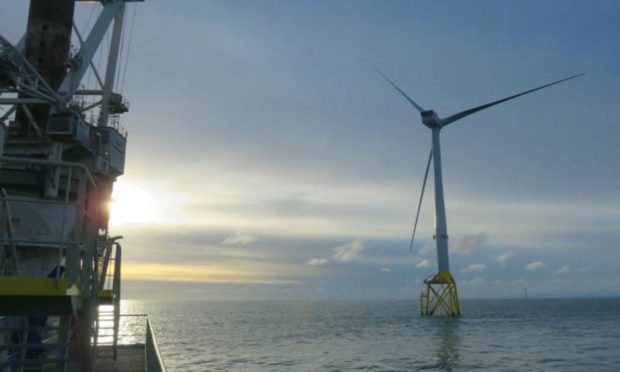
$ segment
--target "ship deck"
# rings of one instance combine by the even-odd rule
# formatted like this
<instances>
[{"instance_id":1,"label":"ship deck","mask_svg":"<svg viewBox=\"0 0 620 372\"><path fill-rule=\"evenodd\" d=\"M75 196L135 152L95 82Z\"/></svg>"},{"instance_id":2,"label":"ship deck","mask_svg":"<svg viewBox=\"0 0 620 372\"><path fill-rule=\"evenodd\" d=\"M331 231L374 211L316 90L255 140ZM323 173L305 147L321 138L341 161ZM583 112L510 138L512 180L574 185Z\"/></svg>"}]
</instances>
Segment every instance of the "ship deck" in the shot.
<instances>
[{"instance_id":1,"label":"ship deck","mask_svg":"<svg viewBox=\"0 0 620 372\"><path fill-rule=\"evenodd\" d=\"M146 371L146 363L145 344L135 344L133 345L118 345L117 359L99 357L96 361L94 372L131 372ZM111 355L112 351L111 346L106 350L106 346L100 346L98 351L103 354L107 354Z\"/></svg>"}]
</instances>

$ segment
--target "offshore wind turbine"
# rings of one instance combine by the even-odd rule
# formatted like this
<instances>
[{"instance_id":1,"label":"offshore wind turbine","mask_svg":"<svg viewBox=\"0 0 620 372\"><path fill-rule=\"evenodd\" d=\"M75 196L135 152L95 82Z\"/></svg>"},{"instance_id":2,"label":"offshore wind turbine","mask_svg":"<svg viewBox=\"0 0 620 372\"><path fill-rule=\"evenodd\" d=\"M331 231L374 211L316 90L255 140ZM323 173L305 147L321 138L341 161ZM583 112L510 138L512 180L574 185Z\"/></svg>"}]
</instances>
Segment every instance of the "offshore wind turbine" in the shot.
<instances>
[{"instance_id":1,"label":"offshore wind turbine","mask_svg":"<svg viewBox=\"0 0 620 372\"><path fill-rule=\"evenodd\" d=\"M435 232L434 237L436 244L438 272L424 280L427 289L420 294L421 315L432 315L438 310L443 310L445 314L452 316L460 316L460 310L456 283L450 272L448 252L448 236L445 207L442 176L440 142L440 131L446 126L475 113L527 94L579 77L582 73L559 80L519 93L475 107L467 109L444 118L440 118L434 110L426 110L412 99L391 80L379 70L374 69L391 85L420 113L422 123L431 130L432 142L432 147L428 158L410 244L410 250L412 250L422 201L431 163L433 163L434 177L435 217Z\"/></svg>"}]
</instances>

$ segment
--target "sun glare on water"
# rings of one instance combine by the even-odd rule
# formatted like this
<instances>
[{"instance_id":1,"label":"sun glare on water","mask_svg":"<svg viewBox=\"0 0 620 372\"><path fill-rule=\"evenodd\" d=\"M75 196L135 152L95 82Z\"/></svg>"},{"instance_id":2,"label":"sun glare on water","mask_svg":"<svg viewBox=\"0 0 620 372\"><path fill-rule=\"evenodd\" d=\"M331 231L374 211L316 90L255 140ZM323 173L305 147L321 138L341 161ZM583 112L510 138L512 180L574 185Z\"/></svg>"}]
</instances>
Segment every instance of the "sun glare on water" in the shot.
<instances>
[{"instance_id":1,"label":"sun glare on water","mask_svg":"<svg viewBox=\"0 0 620 372\"><path fill-rule=\"evenodd\" d=\"M115 183L111 201L109 205L110 211L110 225L143 224L151 222L156 219L155 206L155 200L152 195L145 189L129 183L119 181Z\"/></svg>"}]
</instances>

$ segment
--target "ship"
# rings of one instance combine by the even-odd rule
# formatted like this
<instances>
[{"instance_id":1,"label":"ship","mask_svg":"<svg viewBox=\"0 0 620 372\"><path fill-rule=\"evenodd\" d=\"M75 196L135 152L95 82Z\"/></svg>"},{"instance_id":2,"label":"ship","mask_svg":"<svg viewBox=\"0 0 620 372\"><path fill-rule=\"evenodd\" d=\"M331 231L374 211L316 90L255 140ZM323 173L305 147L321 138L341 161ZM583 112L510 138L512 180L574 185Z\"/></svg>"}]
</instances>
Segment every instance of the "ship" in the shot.
<instances>
[{"instance_id":1,"label":"ship","mask_svg":"<svg viewBox=\"0 0 620 372\"><path fill-rule=\"evenodd\" d=\"M124 172L128 133L120 124L120 116L129 111L129 102L119 91L123 48L127 51L127 10L142 5L139 0L105 0L88 2L76 0L30 0L25 34L14 44L0 35L0 372L47 371L166 371L148 315L141 314L121 314L121 298L122 236L111 236L109 229L109 207L115 182ZM97 15L90 27L80 32L75 21L76 7L95 7L91 13ZM133 328L123 325L130 317ZM129 338L121 333L132 332Z\"/></svg>"}]
</instances>

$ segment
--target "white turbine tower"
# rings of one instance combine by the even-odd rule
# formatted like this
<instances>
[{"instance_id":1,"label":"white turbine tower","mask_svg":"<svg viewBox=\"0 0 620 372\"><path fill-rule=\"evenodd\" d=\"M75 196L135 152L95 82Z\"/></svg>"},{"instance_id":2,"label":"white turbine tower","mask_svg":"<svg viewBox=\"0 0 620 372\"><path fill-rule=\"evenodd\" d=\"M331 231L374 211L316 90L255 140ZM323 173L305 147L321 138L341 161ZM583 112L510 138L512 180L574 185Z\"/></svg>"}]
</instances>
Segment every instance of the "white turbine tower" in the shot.
<instances>
[{"instance_id":1,"label":"white turbine tower","mask_svg":"<svg viewBox=\"0 0 620 372\"><path fill-rule=\"evenodd\" d=\"M429 155L414 224L410 247L412 249L423 196L431 162L433 162L435 194L435 231L434 238L436 242L438 273L430 276L424 282L426 286L426 292L423 291L420 297L422 315L432 315L439 309L443 310L447 315L454 316L460 315L459 301L455 282L450 272L448 253L448 235L443 190L440 143L440 131L446 126L470 115L507 101L533 92L583 75L583 73L569 77L528 90L511 96L465 110L445 118L440 118L434 110L426 110L412 99L392 81L380 71L375 69L378 73L400 93L406 100L418 110L421 115L422 123L431 130L432 138L432 148Z\"/></svg>"}]
</instances>

